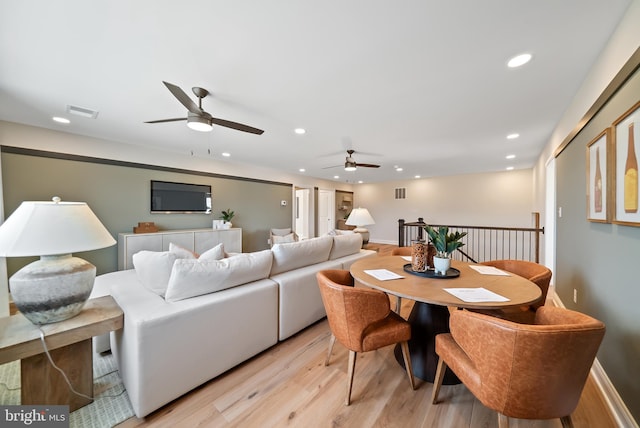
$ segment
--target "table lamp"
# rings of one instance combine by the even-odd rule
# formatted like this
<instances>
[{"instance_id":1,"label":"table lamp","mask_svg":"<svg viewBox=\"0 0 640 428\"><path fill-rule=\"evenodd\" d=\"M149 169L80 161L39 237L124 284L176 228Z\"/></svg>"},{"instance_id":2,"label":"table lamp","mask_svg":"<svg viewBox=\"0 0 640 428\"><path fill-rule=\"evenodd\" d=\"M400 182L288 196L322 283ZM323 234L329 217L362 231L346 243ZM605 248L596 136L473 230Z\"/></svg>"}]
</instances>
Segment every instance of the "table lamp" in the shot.
<instances>
[{"instance_id":1,"label":"table lamp","mask_svg":"<svg viewBox=\"0 0 640 428\"><path fill-rule=\"evenodd\" d=\"M363 226L375 224L374 220L366 208L354 208L351 212L345 223L346 225L355 226L357 227L352 230L356 233L361 233L363 240L363 245L368 243L369 239L369 231Z\"/></svg>"},{"instance_id":2,"label":"table lamp","mask_svg":"<svg viewBox=\"0 0 640 428\"><path fill-rule=\"evenodd\" d=\"M97 268L83 259L72 257L71 253L105 248L115 244L115 240L85 202L61 202L59 197L54 197L52 202L38 201L24 201L0 227L0 257L41 256L40 260L34 262L22 268L9 279L11 296L18 310L34 324L46 324L61 321L72 317L80 313L92 290Z\"/></svg>"}]
</instances>

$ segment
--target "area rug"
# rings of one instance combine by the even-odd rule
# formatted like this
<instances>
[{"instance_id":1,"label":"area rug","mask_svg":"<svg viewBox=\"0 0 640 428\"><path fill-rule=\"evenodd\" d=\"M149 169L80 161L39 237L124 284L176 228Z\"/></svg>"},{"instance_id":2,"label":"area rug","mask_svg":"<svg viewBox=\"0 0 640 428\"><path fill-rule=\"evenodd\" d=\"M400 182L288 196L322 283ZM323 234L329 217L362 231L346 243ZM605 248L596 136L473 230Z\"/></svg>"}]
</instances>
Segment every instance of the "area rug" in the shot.
<instances>
[{"instance_id":1,"label":"area rug","mask_svg":"<svg viewBox=\"0 0 640 428\"><path fill-rule=\"evenodd\" d=\"M118 372L114 356L110 353L100 355L94 353L93 361L94 381L94 394L95 398L92 403L69 414L70 427L85 428L110 428L126 420L134 415L129 399ZM20 361L15 361L0 366L0 404L7 405L20 405Z\"/></svg>"}]
</instances>

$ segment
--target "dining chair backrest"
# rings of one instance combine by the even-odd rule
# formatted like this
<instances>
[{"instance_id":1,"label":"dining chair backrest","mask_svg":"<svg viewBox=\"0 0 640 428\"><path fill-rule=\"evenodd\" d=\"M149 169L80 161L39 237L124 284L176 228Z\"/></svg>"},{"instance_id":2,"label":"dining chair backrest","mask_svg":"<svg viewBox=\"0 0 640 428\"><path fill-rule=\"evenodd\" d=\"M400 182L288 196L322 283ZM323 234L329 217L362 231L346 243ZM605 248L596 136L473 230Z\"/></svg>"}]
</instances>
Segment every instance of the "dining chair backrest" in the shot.
<instances>
[{"instance_id":1,"label":"dining chair backrest","mask_svg":"<svg viewBox=\"0 0 640 428\"><path fill-rule=\"evenodd\" d=\"M493 260L480 263L480 264L490 266L521 276L535 283L540 289L542 293L541 299L530 305L531 309L534 311L545 304L550 282L553 273L546 266L533 262L522 260Z\"/></svg>"}]
</instances>

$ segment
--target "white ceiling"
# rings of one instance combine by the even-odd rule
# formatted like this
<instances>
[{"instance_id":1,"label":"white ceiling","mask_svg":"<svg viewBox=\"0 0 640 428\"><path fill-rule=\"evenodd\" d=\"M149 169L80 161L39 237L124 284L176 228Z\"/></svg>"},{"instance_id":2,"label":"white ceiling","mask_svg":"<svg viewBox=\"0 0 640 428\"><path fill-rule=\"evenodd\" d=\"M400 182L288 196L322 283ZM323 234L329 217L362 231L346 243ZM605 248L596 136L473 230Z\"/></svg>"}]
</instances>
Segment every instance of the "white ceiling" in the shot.
<instances>
[{"instance_id":1,"label":"white ceiling","mask_svg":"<svg viewBox=\"0 0 640 428\"><path fill-rule=\"evenodd\" d=\"M428 0L318 1L288 0L257 1L167 0L80 0L42 1L4 0L0 4L0 119L144 146L220 159L222 151L231 153L229 160L281 169L293 173L304 167L307 175L320 178L371 182L454 174L532 167L556 124L629 5L631 0ZM203 100L203 108L215 116L266 130L259 136L219 127L207 134L189 130L184 122L147 124L143 121L186 116L186 110L162 84L163 80L176 84L192 97L191 86L202 86L214 94ZM356 149L356 162L382 164L380 169L359 168L354 174L326 166L343 165L346 148ZM507 69L506 60L521 52L532 52L534 60L520 69ZM68 104L100 111L96 120L70 115L65 111ZM64 126L50 120L52 116L67 116L72 123ZM292 130L303 126L308 132L301 137ZM520 133L518 140L506 140L507 133ZM507 154L516 154L516 160L505 160Z\"/></svg>"}]
</instances>

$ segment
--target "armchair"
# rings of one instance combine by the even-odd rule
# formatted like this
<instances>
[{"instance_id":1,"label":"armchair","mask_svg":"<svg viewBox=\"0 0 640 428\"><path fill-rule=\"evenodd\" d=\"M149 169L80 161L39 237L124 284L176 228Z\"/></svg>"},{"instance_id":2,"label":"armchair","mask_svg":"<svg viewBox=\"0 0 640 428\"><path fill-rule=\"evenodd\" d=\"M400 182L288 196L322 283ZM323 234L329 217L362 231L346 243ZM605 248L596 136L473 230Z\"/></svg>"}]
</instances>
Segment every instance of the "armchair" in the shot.
<instances>
[{"instance_id":1,"label":"armchair","mask_svg":"<svg viewBox=\"0 0 640 428\"><path fill-rule=\"evenodd\" d=\"M499 428L508 428L509 417L525 419L547 419L560 418L564 426L571 426L571 413L575 410L588 375L605 332L605 324L582 313L555 307L543 306L536 311L534 325L521 324L469 311L453 311L450 320L450 333L436 335L436 352L439 356L432 400L436 405L445 370L449 367L468 388L485 406L499 413Z\"/></svg>"}]
</instances>

